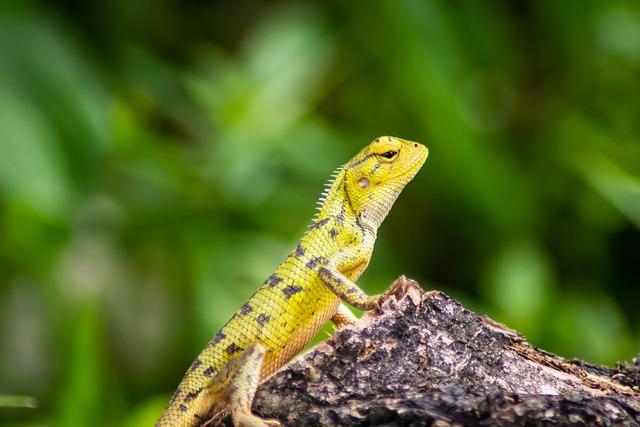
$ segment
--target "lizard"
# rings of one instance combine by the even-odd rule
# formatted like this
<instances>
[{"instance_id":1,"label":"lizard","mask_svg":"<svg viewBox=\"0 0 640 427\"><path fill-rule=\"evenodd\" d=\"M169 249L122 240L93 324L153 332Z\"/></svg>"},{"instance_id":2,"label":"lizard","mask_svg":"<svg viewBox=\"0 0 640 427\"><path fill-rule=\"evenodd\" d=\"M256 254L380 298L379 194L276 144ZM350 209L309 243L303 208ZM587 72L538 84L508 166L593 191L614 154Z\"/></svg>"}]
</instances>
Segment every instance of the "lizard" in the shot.
<instances>
[{"instance_id":1,"label":"lizard","mask_svg":"<svg viewBox=\"0 0 640 427\"><path fill-rule=\"evenodd\" d=\"M260 418L251 412L251 405L258 385L284 365L310 341L329 319L340 329L358 319L344 303L365 311L376 308L385 294L368 296L355 283L369 264L379 228L400 193L419 171L430 153L424 145L395 137L385 136L376 138L347 163L337 169L327 183L318 203L318 211L307 231L290 254L211 340L190 366L155 427L174 426L198 426L209 418L219 421L230 412L234 426L273 427L282 425L278 420Z\"/></svg>"}]
</instances>

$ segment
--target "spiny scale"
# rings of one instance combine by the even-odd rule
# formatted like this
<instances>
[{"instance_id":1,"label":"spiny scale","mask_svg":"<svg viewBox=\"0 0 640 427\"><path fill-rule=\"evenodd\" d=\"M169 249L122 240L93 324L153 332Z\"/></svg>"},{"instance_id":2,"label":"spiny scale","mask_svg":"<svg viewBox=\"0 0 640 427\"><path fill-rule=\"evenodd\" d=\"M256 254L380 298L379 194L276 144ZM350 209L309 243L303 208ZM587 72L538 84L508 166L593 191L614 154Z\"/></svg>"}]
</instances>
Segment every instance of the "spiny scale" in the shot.
<instances>
[{"instance_id":1,"label":"spiny scale","mask_svg":"<svg viewBox=\"0 0 640 427\"><path fill-rule=\"evenodd\" d=\"M313 222L317 220L325 204L327 197L331 194L331 190L338 176L344 171L345 165L342 165L337 168L334 171L330 176L330 178L326 181L324 185L323 190L316 204L316 214L314 215Z\"/></svg>"}]
</instances>

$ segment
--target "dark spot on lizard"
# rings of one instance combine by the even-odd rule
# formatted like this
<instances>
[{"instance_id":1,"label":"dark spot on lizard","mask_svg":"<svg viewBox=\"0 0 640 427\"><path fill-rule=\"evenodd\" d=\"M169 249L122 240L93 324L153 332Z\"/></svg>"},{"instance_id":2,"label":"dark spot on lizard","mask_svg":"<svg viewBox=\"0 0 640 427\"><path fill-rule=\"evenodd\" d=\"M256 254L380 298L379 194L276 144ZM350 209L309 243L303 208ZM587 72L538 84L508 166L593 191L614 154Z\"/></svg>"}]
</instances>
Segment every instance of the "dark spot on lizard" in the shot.
<instances>
[{"instance_id":1,"label":"dark spot on lizard","mask_svg":"<svg viewBox=\"0 0 640 427\"><path fill-rule=\"evenodd\" d=\"M204 388L200 388L195 391L189 393L185 396L184 401L186 403L188 403L196 398L202 390Z\"/></svg>"},{"instance_id":2,"label":"dark spot on lizard","mask_svg":"<svg viewBox=\"0 0 640 427\"><path fill-rule=\"evenodd\" d=\"M329 217L326 217L312 224L310 228L314 229L315 228L319 228L325 225L330 219Z\"/></svg>"},{"instance_id":3,"label":"dark spot on lizard","mask_svg":"<svg viewBox=\"0 0 640 427\"><path fill-rule=\"evenodd\" d=\"M186 412L188 410L187 406L186 406L182 404L179 405L179 410L183 412Z\"/></svg>"},{"instance_id":4,"label":"dark spot on lizard","mask_svg":"<svg viewBox=\"0 0 640 427\"><path fill-rule=\"evenodd\" d=\"M370 175L374 174L377 170L377 169L381 167L382 163L378 162L372 169L369 173Z\"/></svg>"},{"instance_id":5,"label":"dark spot on lizard","mask_svg":"<svg viewBox=\"0 0 640 427\"><path fill-rule=\"evenodd\" d=\"M374 153L369 153L360 159L355 161L349 165L350 168L354 167L366 161L375 155Z\"/></svg>"},{"instance_id":6,"label":"dark spot on lizard","mask_svg":"<svg viewBox=\"0 0 640 427\"><path fill-rule=\"evenodd\" d=\"M281 282L282 282L283 279L275 274L273 274L267 279L266 283L270 286L272 287L275 286Z\"/></svg>"},{"instance_id":7,"label":"dark spot on lizard","mask_svg":"<svg viewBox=\"0 0 640 427\"><path fill-rule=\"evenodd\" d=\"M211 342L211 345L215 345L219 343L221 341L226 338L226 335L221 331L219 331Z\"/></svg>"},{"instance_id":8,"label":"dark spot on lizard","mask_svg":"<svg viewBox=\"0 0 640 427\"><path fill-rule=\"evenodd\" d=\"M241 316L242 315L246 315L250 313L253 309L249 303L245 303L242 307L240 311Z\"/></svg>"},{"instance_id":9,"label":"dark spot on lizard","mask_svg":"<svg viewBox=\"0 0 640 427\"><path fill-rule=\"evenodd\" d=\"M328 269L324 267L320 267L318 270L318 274L320 278L326 282L328 281L336 286L341 290L345 286L345 282L340 276L333 273ZM346 290L345 292L350 293L350 290Z\"/></svg>"},{"instance_id":10,"label":"dark spot on lizard","mask_svg":"<svg viewBox=\"0 0 640 427\"><path fill-rule=\"evenodd\" d=\"M371 233L375 234L375 232L371 227L371 226L366 225L366 223L362 221L362 213L361 213L357 215L356 220L356 224L360 230L361 236L365 236L368 229Z\"/></svg>"},{"instance_id":11,"label":"dark spot on lizard","mask_svg":"<svg viewBox=\"0 0 640 427\"><path fill-rule=\"evenodd\" d=\"M348 292L351 293L356 293L360 290L356 287L353 287L353 286L349 288Z\"/></svg>"},{"instance_id":12,"label":"dark spot on lizard","mask_svg":"<svg viewBox=\"0 0 640 427\"><path fill-rule=\"evenodd\" d=\"M301 291L302 291L303 288L299 286L295 285L291 285L286 287L282 290L285 296L288 298Z\"/></svg>"},{"instance_id":13,"label":"dark spot on lizard","mask_svg":"<svg viewBox=\"0 0 640 427\"><path fill-rule=\"evenodd\" d=\"M345 208L343 204L340 211L336 217L336 221L340 224L344 224L343 223L345 219Z\"/></svg>"},{"instance_id":14,"label":"dark spot on lizard","mask_svg":"<svg viewBox=\"0 0 640 427\"><path fill-rule=\"evenodd\" d=\"M213 366L209 366L208 368L203 371L203 375L204 375L209 378L210 378L214 375L215 371L215 367L214 369Z\"/></svg>"},{"instance_id":15,"label":"dark spot on lizard","mask_svg":"<svg viewBox=\"0 0 640 427\"><path fill-rule=\"evenodd\" d=\"M264 313L262 313L257 316L256 320L261 327L265 325L264 324L270 320L270 316Z\"/></svg>"},{"instance_id":16,"label":"dark spot on lizard","mask_svg":"<svg viewBox=\"0 0 640 427\"><path fill-rule=\"evenodd\" d=\"M301 246L301 244L298 244L295 250L295 254L293 255L297 258L300 258L304 256L306 251L304 247Z\"/></svg>"},{"instance_id":17,"label":"dark spot on lizard","mask_svg":"<svg viewBox=\"0 0 640 427\"><path fill-rule=\"evenodd\" d=\"M236 343L232 343L224 350L229 354L233 354L242 351L243 349L235 344Z\"/></svg>"},{"instance_id":18,"label":"dark spot on lizard","mask_svg":"<svg viewBox=\"0 0 640 427\"><path fill-rule=\"evenodd\" d=\"M203 362L199 359L196 359L192 364L189 369L191 371L193 371L197 369L202 363Z\"/></svg>"},{"instance_id":19,"label":"dark spot on lizard","mask_svg":"<svg viewBox=\"0 0 640 427\"><path fill-rule=\"evenodd\" d=\"M321 257L312 257L306 264L306 266L307 268L312 270L316 268L316 266L320 264L323 260L323 258Z\"/></svg>"},{"instance_id":20,"label":"dark spot on lizard","mask_svg":"<svg viewBox=\"0 0 640 427\"><path fill-rule=\"evenodd\" d=\"M173 394L170 400L171 405L173 403L174 403L177 398L181 392L181 389L178 387Z\"/></svg>"},{"instance_id":21,"label":"dark spot on lizard","mask_svg":"<svg viewBox=\"0 0 640 427\"><path fill-rule=\"evenodd\" d=\"M329 232L330 237L333 239L335 239L338 234L338 231L336 229L332 228Z\"/></svg>"}]
</instances>

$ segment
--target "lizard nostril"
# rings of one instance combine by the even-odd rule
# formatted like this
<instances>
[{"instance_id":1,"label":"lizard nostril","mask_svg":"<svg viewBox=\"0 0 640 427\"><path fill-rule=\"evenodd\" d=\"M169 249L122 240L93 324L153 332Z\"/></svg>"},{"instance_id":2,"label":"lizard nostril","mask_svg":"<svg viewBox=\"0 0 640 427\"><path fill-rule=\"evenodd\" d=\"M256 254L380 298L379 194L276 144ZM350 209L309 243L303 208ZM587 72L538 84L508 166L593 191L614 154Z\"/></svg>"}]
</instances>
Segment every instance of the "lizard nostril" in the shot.
<instances>
[{"instance_id":1,"label":"lizard nostril","mask_svg":"<svg viewBox=\"0 0 640 427\"><path fill-rule=\"evenodd\" d=\"M417 148L418 146L418 144L416 143L414 143L414 147Z\"/></svg>"}]
</instances>

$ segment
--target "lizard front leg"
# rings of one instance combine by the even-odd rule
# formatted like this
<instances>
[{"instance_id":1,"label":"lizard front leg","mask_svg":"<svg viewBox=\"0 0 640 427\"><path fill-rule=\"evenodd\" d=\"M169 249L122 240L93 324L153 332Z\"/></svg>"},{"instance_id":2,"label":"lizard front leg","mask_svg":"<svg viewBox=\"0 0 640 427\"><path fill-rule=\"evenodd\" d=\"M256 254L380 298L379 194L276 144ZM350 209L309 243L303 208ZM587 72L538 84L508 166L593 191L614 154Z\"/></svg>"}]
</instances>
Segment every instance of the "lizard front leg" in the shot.
<instances>
[{"instance_id":1,"label":"lizard front leg","mask_svg":"<svg viewBox=\"0 0 640 427\"><path fill-rule=\"evenodd\" d=\"M350 271L360 267L364 263L368 263L368 257L355 247L352 247L341 251L331 259L318 269L318 274L323 283L343 301L361 310L369 310L378 306L378 302L383 295L370 296L366 295L356 284L345 275L341 271Z\"/></svg>"}]
</instances>

